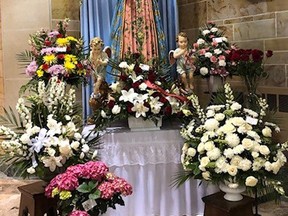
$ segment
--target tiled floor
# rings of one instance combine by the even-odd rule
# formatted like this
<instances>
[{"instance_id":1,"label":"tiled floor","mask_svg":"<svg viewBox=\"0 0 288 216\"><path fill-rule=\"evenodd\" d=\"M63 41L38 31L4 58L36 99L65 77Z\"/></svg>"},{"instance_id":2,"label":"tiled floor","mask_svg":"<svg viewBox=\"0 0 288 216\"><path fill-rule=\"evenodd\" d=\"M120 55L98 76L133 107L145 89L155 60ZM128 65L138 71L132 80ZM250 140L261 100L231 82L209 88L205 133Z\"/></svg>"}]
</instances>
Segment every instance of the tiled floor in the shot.
<instances>
[{"instance_id":1,"label":"tiled floor","mask_svg":"<svg viewBox=\"0 0 288 216\"><path fill-rule=\"evenodd\" d=\"M20 199L20 194L17 188L18 187L22 185L31 183L34 181L30 180L19 180L6 177L3 173L0 172L0 216L18 216L18 210ZM263 216L288 216L288 202L281 202L280 204L276 204L272 201L270 202L264 203L259 206L259 213Z\"/></svg>"}]
</instances>

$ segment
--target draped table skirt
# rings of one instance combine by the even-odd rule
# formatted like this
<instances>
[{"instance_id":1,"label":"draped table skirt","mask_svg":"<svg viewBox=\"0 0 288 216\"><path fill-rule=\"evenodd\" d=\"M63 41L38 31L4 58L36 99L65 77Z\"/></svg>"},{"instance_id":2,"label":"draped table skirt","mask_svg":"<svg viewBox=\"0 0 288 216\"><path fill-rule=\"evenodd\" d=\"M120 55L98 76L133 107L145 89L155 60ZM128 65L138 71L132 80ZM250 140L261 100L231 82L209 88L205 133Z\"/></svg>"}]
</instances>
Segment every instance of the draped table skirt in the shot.
<instances>
[{"instance_id":1,"label":"draped table skirt","mask_svg":"<svg viewBox=\"0 0 288 216\"><path fill-rule=\"evenodd\" d=\"M171 129L163 130L156 131L143 131L133 132L125 130L103 134L103 145L100 154L101 160L107 164L112 172L128 181L133 186L133 195L124 198L125 206L116 205L116 210L112 209L108 210L105 216L189 216L203 215L204 210L204 204L201 198L219 190L215 186L204 183L199 186L200 181L194 180L188 181L178 188L170 186L177 173L183 169L180 160L182 146L184 141L181 137L178 129Z\"/></svg>"}]
</instances>

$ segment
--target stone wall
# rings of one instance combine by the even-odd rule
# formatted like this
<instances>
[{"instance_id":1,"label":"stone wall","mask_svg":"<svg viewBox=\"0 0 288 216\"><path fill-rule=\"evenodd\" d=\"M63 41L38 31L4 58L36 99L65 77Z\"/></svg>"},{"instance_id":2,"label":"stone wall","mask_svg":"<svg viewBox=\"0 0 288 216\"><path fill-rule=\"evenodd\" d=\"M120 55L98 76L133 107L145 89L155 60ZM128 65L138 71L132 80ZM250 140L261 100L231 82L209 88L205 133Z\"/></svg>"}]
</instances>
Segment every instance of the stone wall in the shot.
<instances>
[{"instance_id":1,"label":"stone wall","mask_svg":"<svg viewBox=\"0 0 288 216\"><path fill-rule=\"evenodd\" d=\"M70 19L69 26L67 30L67 34L70 36L75 36L73 37L79 38L80 36L80 5L79 0L60 0L62 1L56 0L51 0L51 4L52 24L52 28L55 28L57 23L61 20L68 18ZM77 88L76 94L77 102L82 103L82 90L81 88Z\"/></svg>"},{"instance_id":2,"label":"stone wall","mask_svg":"<svg viewBox=\"0 0 288 216\"><path fill-rule=\"evenodd\" d=\"M4 105L6 107L10 106L14 108L19 97L18 93L21 86L28 82L28 78L25 74L25 69L19 65L16 55L25 50L29 49L28 41L29 35L37 31L41 28L50 28L51 23L50 0L25 0L21 1L15 0L1 0L1 22L2 30L1 34L2 36L2 57L3 62L2 67L3 71Z\"/></svg>"},{"instance_id":3,"label":"stone wall","mask_svg":"<svg viewBox=\"0 0 288 216\"><path fill-rule=\"evenodd\" d=\"M232 43L236 43L241 48L255 48L263 50L273 50L274 54L266 63L265 69L269 74L269 78L263 81L259 87L259 91L266 97L271 108L277 111L274 117L277 122L283 130L281 134L281 139L287 139L288 124L282 119L288 117L288 24L288 1L278 0L178 0L180 30L188 33L191 42L196 41L200 26L204 26L207 21L213 21L222 29L226 32L225 34ZM234 88L244 90L242 81L239 78L235 77L229 80ZM204 93L206 83L201 80L197 79L198 86L197 90L200 95Z\"/></svg>"},{"instance_id":4,"label":"stone wall","mask_svg":"<svg viewBox=\"0 0 288 216\"><path fill-rule=\"evenodd\" d=\"M28 81L28 77L24 73L25 69L19 66L19 63L16 58L16 54L28 49L29 49L28 41L29 37L29 34L33 34L41 28L48 29L55 29L58 21L67 17L71 19L70 25L68 31L69 35L75 36L79 37L80 34L79 7L80 9L79 0L64 0L60 1L56 0L25 0L21 1L15 0L1 0L0 11L1 15L0 20L0 97L0 107L9 107L7 106L15 107L19 95L18 94L20 87ZM77 93L77 98L81 99L81 89Z\"/></svg>"},{"instance_id":5,"label":"stone wall","mask_svg":"<svg viewBox=\"0 0 288 216\"><path fill-rule=\"evenodd\" d=\"M2 108L4 104L4 78L3 69L2 64L3 66L2 55L2 24L1 13L1 9L0 12L0 115L2 112ZM0 9L1 7L1 0L0 2Z\"/></svg>"}]
</instances>

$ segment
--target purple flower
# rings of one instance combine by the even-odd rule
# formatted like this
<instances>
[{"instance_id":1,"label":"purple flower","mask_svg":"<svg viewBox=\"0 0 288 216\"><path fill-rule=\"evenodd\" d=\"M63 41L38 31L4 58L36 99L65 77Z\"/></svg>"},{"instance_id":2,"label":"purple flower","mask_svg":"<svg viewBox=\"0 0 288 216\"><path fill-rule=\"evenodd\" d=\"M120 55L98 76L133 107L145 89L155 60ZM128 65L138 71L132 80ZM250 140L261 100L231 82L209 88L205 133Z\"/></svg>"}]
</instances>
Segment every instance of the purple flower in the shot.
<instances>
[{"instance_id":1,"label":"purple flower","mask_svg":"<svg viewBox=\"0 0 288 216\"><path fill-rule=\"evenodd\" d=\"M48 70L48 73L52 75L65 74L66 72L65 68L61 65L55 65L51 66Z\"/></svg>"},{"instance_id":2,"label":"purple flower","mask_svg":"<svg viewBox=\"0 0 288 216\"><path fill-rule=\"evenodd\" d=\"M41 55L47 54L48 55L53 54L51 53L56 53L56 48L52 47L53 48L47 47L49 48L43 48L41 51Z\"/></svg>"},{"instance_id":3,"label":"purple flower","mask_svg":"<svg viewBox=\"0 0 288 216\"><path fill-rule=\"evenodd\" d=\"M26 74L29 76L34 76L37 70L38 66L36 62L37 61L33 61L27 66L26 70Z\"/></svg>"},{"instance_id":4,"label":"purple flower","mask_svg":"<svg viewBox=\"0 0 288 216\"><path fill-rule=\"evenodd\" d=\"M48 32L48 37L54 37L60 34L58 31L53 31L49 33Z\"/></svg>"}]
</instances>

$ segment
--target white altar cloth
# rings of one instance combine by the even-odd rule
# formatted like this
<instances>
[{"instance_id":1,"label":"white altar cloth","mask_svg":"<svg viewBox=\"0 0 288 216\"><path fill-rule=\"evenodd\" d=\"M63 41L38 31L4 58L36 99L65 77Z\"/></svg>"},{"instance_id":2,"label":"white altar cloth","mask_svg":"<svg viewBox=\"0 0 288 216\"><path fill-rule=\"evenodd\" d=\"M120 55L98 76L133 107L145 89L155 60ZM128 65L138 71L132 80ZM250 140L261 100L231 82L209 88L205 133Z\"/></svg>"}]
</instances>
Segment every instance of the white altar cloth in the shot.
<instances>
[{"instance_id":1,"label":"white altar cloth","mask_svg":"<svg viewBox=\"0 0 288 216\"><path fill-rule=\"evenodd\" d=\"M124 198L125 206L116 205L116 210L112 209L108 210L105 216L191 216L202 215L204 211L204 204L201 198L218 190L212 185L203 184L199 186L200 181L191 180L178 188L172 187L171 184L176 175L182 168L180 158L183 141L179 133L179 129L169 130L132 132L128 131L114 132L104 134L103 139L103 148L99 151L101 160L107 164L112 172L128 181L133 186L133 194Z\"/></svg>"}]
</instances>

